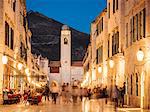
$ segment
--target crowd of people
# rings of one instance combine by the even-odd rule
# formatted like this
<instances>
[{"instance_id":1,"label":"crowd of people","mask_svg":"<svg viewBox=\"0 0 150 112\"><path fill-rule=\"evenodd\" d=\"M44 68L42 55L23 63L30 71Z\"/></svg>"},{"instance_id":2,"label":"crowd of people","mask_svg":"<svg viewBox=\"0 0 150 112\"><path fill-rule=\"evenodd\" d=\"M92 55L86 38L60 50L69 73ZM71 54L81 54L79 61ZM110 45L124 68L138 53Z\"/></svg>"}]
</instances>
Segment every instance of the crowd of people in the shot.
<instances>
[{"instance_id":1,"label":"crowd of people","mask_svg":"<svg viewBox=\"0 0 150 112\"><path fill-rule=\"evenodd\" d=\"M82 101L83 97L90 99L96 99L105 98L107 104L107 100L109 100L116 103L114 104L117 106L122 106L123 108L124 103L125 87L125 82L123 87L117 87L116 85L113 87L108 89L106 85L105 87L101 85L100 85L91 89L91 88L82 87L77 84L72 84L72 85L68 83L63 83L61 87L57 86L54 82L50 88L46 85L45 87L45 91L43 95L45 96L45 100L48 99L49 102L49 97L52 96L52 102L56 104L56 102L59 95L59 99L61 98L63 103L77 103L78 101ZM78 100L79 99L81 100Z\"/></svg>"},{"instance_id":2,"label":"crowd of people","mask_svg":"<svg viewBox=\"0 0 150 112\"><path fill-rule=\"evenodd\" d=\"M89 89L88 96L89 99L93 98L96 99L104 98L107 100L105 100L107 104L108 99L110 102L114 102L116 107L122 107L124 106L124 102L125 88L125 84L124 82L123 87L119 87L116 85L112 86L109 88L108 89L106 85L105 87L101 85L100 85L96 87L92 88L94 89Z\"/></svg>"},{"instance_id":3,"label":"crowd of people","mask_svg":"<svg viewBox=\"0 0 150 112\"><path fill-rule=\"evenodd\" d=\"M57 103L57 99L61 100L64 104L73 103L77 103L78 101L82 101L83 97L89 100L92 99L96 99L105 98L106 104L108 100L115 102L115 106L117 107L119 106L123 107L124 103L125 87L125 82L123 86L124 87L119 87L116 85L112 86L111 88L107 88L107 86L100 85L93 88L82 87L77 83L76 82L72 84L67 83L63 83L62 86L57 85L54 81L51 85L46 84L42 90L40 91L38 91L35 89L30 88L30 86L26 86L22 95L23 101L24 102L26 103L29 100L27 99L34 97L32 96L41 95L43 98L43 100L52 101L52 103L56 104ZM21 94L20 91L19 93ZM53 100L50 100L51 99Z\"/></svg>"}]
</instances>

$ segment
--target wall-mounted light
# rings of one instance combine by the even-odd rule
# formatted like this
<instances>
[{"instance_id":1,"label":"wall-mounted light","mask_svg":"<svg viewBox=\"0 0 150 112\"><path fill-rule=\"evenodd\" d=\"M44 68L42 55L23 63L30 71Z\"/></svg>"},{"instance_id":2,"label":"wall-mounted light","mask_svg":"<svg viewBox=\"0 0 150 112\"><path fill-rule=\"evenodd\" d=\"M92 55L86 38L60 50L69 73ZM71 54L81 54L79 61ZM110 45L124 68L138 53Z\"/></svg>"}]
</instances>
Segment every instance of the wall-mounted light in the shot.
<instances>
[{"instance_id":1,"label":"wall-mounted light","mask_svg":"<svg viewBox=\"0 0 150 112\"><path fill-rule=\"evenodd\" d=\"M21 64L20 62L17 66L19 71L20 70L21 70L23 66L22 62Z\"/></svg>"},{"instance_id":2,"label":"wall-mounted light","mask_svg":"<svg viewBox=\"0 0 150 112\"><path fill-rule=\"evenodd\" d=\"M143 61L144 57L144 53L140 48L136 55L137 57L138 62L139 61Z\"/></svg>"},{"instance_id":3,"label":"wall-mounted light","mask_svg":"<svg viewBox=\"0 0 150 112\"><path fill-rule=\"evenodd\" d=\"M2 58L2 62L3 64L7 64L8 60L8 57L5 55L3 55Z\"/></svg>"},{"instance_id":4,"label":"wall-mounted light","mask_svg":"<svg viewBox=\"0 0 150 112\"><path fill-rule=\"evenodd\" d=\"M102 73L102 67L100 65L98 68L98 72L101 73Z\"/></svg>"},{"instance_id":5,"label":"wall-mounted light","mask_svg":"<svg viewBox=\"0 0 150 112\"><path fill-rule=\"evenodd\" d=\"M28 76L29 72L29 69L27 68L26 67L25 72Z\"/></svg>"}]
</instances>

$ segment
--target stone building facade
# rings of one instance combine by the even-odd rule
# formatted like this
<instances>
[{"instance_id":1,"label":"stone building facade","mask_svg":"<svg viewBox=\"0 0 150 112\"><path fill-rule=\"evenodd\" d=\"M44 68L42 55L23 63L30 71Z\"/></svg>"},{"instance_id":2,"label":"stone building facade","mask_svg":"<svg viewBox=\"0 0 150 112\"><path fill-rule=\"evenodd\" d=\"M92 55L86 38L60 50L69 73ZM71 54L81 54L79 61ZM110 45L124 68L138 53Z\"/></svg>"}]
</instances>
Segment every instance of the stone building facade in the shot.
<instances>
[{"instance_id":1,"label":"stone building facade","mask_svg":"<svg viewBox=\"0 0 150 112\"><path fill-rule=\"evenodd\" d=\"M83 81L81 85L81 86L86 87L87 87L91 84L92 80L92 75L91 68L92 62L91 64L92 60L92 56L91 58L92 54L90 53L92 53L91 44L89 44L87 49L87 53L86 51L82 64L83 62L83 73L84 73L83 77Z\"/></svg>"},{"instance_id":2,"label":"stone building facade","mask_svg":"<svg viewBox=\"0 0 150 112\"><path fill-rule=\"evenodd\" d=\"M0 35L1 39L0 44L0 95L2 95L3 91L4 88L13 89L19 89L23 86L23 82L25 82L26 78L24 77L24 73L22 70L18 70L18 68L22 68L22 64L24 68L32 66L31 65L31 59L30 61L31 50L30 41L31 33L28 29L28 26L26 16L26 5L25 0L0 0Z\"/></svg>"},{"instance_id":3,"label":"stone building facade","mask_svg":"<svg viewBox=\"0 0 150 112\"><path fill-rule=\"evenodd\" d=\"M149 56L150 48L149 46L150 44L150 0L107 0L107 9L103 10L101 14L92 22L91 29L91 51L92 57L91 66L91 71L93 71L92 76L96 76L96 80L97 84L107 85L109 89L113 89L114 85L117 85L119 88L123 86L124 82L126 83L126 87L125 104L128 106L146 108L150 108L150 89L149 87L150 83L149 62L150 54Z\"/></svg>"},{"instance_id":4,"label":"stone building facade","mask_svg":"<svg viewBox=\"0 0 150 112\"><path fill-rule=\"evenodd\" d=\"M107 39L108 41L107 32L108 27L107 24L108 26L107 22L108 24L107 15L107 9L104 9L102 13L95 19L96 20L92 22L91 35L92 33L91 39L92 43L91 41L92 53L92 76L93 76L96 78L92 80L94 80L98 79L97 82L99 83L103 83L105 85L107 81L107 75L106 75L108 71L106 68L107 68L107 61L106 61L108 56L107 47L108 47L107 42L108 42ZM99 70L97 69L101 69L101 73Z\"/></svg>"},{"instance_id":5,"label":"stone building facade","mask_svg":"<svg viewBox=\"0 0 150 112\"><path fill-rule=\"evenodd\" d=\"M127 105L144 108L150 108L150 90L149 85L150 85L149 81L150 77L149 65L150 63L149 62L150 54L149 56L150 50L149 46L150 44L150 0L127 0L124 2L125 8L125 28L124 26L125 32L125 42L126 44L124 45L125 49L124 50L126 66L125 67L125 80L127 85L125 86L127 87L126 90L127 98L126 96ZM137 53L139 50L143 51L144 55L144 59L142 61L138 61L137 58Z\"/></svg>"}]
</instances>

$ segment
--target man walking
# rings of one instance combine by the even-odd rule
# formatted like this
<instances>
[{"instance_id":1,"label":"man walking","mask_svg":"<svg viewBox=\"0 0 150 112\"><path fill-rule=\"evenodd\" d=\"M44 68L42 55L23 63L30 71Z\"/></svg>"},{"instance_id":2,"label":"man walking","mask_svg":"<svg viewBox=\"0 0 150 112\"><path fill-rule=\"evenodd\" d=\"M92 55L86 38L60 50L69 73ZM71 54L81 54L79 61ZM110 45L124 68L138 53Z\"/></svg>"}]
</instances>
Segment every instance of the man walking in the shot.
<instances>
[{"instance_id":1,"label":"man walking","mask_svg":"<svg viewBox=\"0 0 150 112\"><path fill-rule=\"evenodd\" d=\"M125 89L125 81L121 90L121 105L123 108L124 104L124 101Z\"/></svg>"},{"instance_id":2,"label":"man walking","mask_svg":"<svg viewBox=\"0 0 150 112\"><path fill-rule=\"evenodd\" d=\"M50 90L47 84L46 84L43 95L45 96L45 102L47 97L48 102L49 100L49 96Z\"/></svg>"}]
</instances>

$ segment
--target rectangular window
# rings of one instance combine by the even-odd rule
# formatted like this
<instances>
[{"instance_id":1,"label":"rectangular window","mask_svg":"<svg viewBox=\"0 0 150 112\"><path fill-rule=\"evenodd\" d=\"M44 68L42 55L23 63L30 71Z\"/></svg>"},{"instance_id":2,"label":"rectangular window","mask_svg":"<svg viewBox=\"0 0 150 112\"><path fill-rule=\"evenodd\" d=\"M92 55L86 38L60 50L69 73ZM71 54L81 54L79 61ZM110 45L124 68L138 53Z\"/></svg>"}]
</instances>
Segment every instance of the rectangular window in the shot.
<instances>
[{"instance_id":1,"label":"rectangular window","mask_svg":"<svg viewBox=\"0 0 150 112\"><path fill-rule=\"evenodd\" d=\"M142 17L142 13L140 11L139 16L139 36L140 40L142 37L141 33L142 35L141 27L142 29L142 21L141 23Z\"/></svg>"},{"instance_id":2,"label":"rectangular window","mask_svg":"<svg viewBox=\"0 0 150 112\"><path fill-rule=\"evenodd\" d=\"M97 51L97 64L102 63L103 59L103 47L102 46L98 48Z\"/></svg>"},{"instance_id":3,"label":"rectangular window","mask_svg":"<svg viewBox=\"0 0 150 112\"><path fill-rule=\"evenodd\" d=\"M110 18L110 3L108 3L108 18Z\"/></svg>"},{"instance_id":4,"label":"rectangular window","mask_svg":"<svg viewBox=\"0 0 150 112\"><path fill-rule=\"evenodd\" d=\"M132 45L133 36L132 33L132 19L130 19L130 45Z\"/></svg>"},{"instance_id":5,"label":"rectangular window","mask_svg":"<svg viewBox=\"0 0 150 112\"><path fill-rule=\"evenodd\" d=\"M115 54L114 52L116 50L114 49L115 43L114 39L115 39L114 34L113 33L112 38L112 56Z\"/></svg>"},{"instance_id":6,"label":"rectangular window","mask_svg":"<svg viewBox=\"0 0 150 112\"><path fill-rule=\"evenodd\" d=\"M102 16L101 23L102 21L101 27L103 32L103 18Z\"/></svg>"},{"instance_id":7,"label":"rectangular window","mask_svg":"<svg viewBox=\"0 0 150 112\"><path fill-rule=\"evenodd\" d=\"M108 59L110 55L109 53L110 51L109 52L110 47L109 49L110 45L109 46L110 43L108 39Z\"/></svg>"},{"instance_id":8,"label":"rectangular window","mask_svg":"<svg viewBox=\"0 0 150 112\"><path fill-rule=\"evenodd\" d=\"M119 32L117 30L117 32L113 34L112 39L112 56L118 53L119 51Z\"/></svg>"},{"instance_id":9,"label":"rectangular window","mask_svg":"<svg viewBox=\"0 0 150 112\"><path fill-rule=\"evenodd\" d=\"M5 22L5 45L6 45L11 49L13 50L14 40L14 32L12 28L11 28L7 22Z\"/></svg>"},{"instance_id":10,"label":"rectangular window","mask_svg":"<svg viewBox=\"0 0 150 112\"><path fill-rule=\"evenodd\" d=\"M10 41L11 39L10 43L10 47L13 51L14 39L14 32L12 28L11 29L11 37Z\"/></svg>"},{"instance_id":11,"label":"rectangular window","mask_svg":"<svg viewBox=\"0 0 150 112\"><path fill-rule=\"evenodd\" d=\"M5 45L9 46L9 26L7 22L5 22Z\"/></svg>"},{"instance_id":12,"label":"rectangular window","mask_svg":"<svg viewBox=\"0 0 150 112\"><path fill-rule=\"evenodd\" d=\"M115 13L115 0L113 0L113 13Z\"/></svg>"},{"instance_id":13,"label":"rectangular window","mask_svg":"<svg viewBox=\"0 0 150 112\"><path fill-rule=\"evenodd\" d=\"M101 46L100 49L99 53L100 59L100 63L104 62L103 61L103 46Z\"/></svg>"},{"instance_id":14,"label":"rectangular window","mask_svg":"<svg viewBox=\"0 0 150 112\"><path fill-rule=\"evenodd\" d=\"M96 51L96 64L98 64L98 48Z\"/></svg>"},{"instance_id":15,"label":"rectangular window","mask_svg":"<svg viewBox=\"0 0 150 112\"><path fill-rule=\"evenodd\" d=\"M14 0L13 5L13 10L15 13L16 7L16 0Z\"/></svg>"},{"instance_id":16,"label":"rectangular window","mask_svg":"<svg viewBox=\"0 0 150 112\"><path fill-rule=\"evenodd\" d=\"M98 33L98 35L103 32L103 16L97 25Z\"/></svg>"},{"instance_id":17,"label":"rectangular window","mask_svg":"<svg viewBox=\"0 0 150 112\"><path fill-rule=\"evenodd\" d=\"M128 23L126 23L126 47L128 47Z\"/></svg>"},{"instance_id":18,"label":"rectangular window","mask_svg":"<svg viewBox=\"0 0 150 112\"><path fill-rule=\"evenodd\" d=\"M135 18L136 16L136 40L138 40L138 14L136 14Z\"/></svg>"},{"instance_id":19,"label":"rectangular window","mask_svg":"<svg viewBox=\"0 0 150 112\"><path fill-rule=\"evenodd\" d=\"M132 43L137 41L138 40L143 39L141 38L145 38L146 33L145 35L146 31L146 19L145 15L146 17L145 13L145 9L144 9L138 14L137 14L130 19L130 45L132 45Z\"/></svg>"},{"instance_id":20,"label":"rectangular window","mask_svg":"<svg viewBox=\"0 0 150 112\"><path fill-rule=\"evenodd\" d=\"M145 39L146 31L146 9L144 7L143 12L143 36Z\"/></svg>"},{"instance_id":21,"label":"rectangular window","mask_svg":"<svg viewBox=\"0 0 150 112\"><path fill-rule=\"evenodd\" d=\"M118 0L116 0L116 10L118 10Z\"/></svg>"},{"instance_id":22,"label":"rectangular window","mask_svg":"<svg viewBox=\"0 0 150 112\"><path fill-rule=\"evenodd\" d=\"M141 26L139 28L140 32L139 30L140 39L143 38L145 38L146 32L146 9L145 8L140 12L139 16L140 15L139 25Z\"/></svg>"},{"instance_id":23,"label":"rectangular window","mask_svg":"<svg viewBox=\"0 0 150 112\"><path fill-rule=\"evenodd\" d=\"M116 47L115 54L118 53L119 53L119 32L117 32L116 35L115 39L116 43Z\"/></svg>"},{"instance_id":24,"label":"rectangular window","mask_svg":"<svg viewBox=\"0 0 150 112\"><path fill-rule=\"evenodd\" d=\"M97 24L96 29L96 31L95 32L97 37L99 34L98 28L99 29Z\"/></svg>"},{"instance_id":25,"label":"rectangular window","mask_svg":"<svg viewBox=\"0 0 150 112\"><path fill-rule=\"evenodd\" d=\"M133 23L132 28L132 35L133 39L132 39L134 43L135 41L135 17L133 17L132 20L132 25Z\"/></svg>"}]
</instances>

